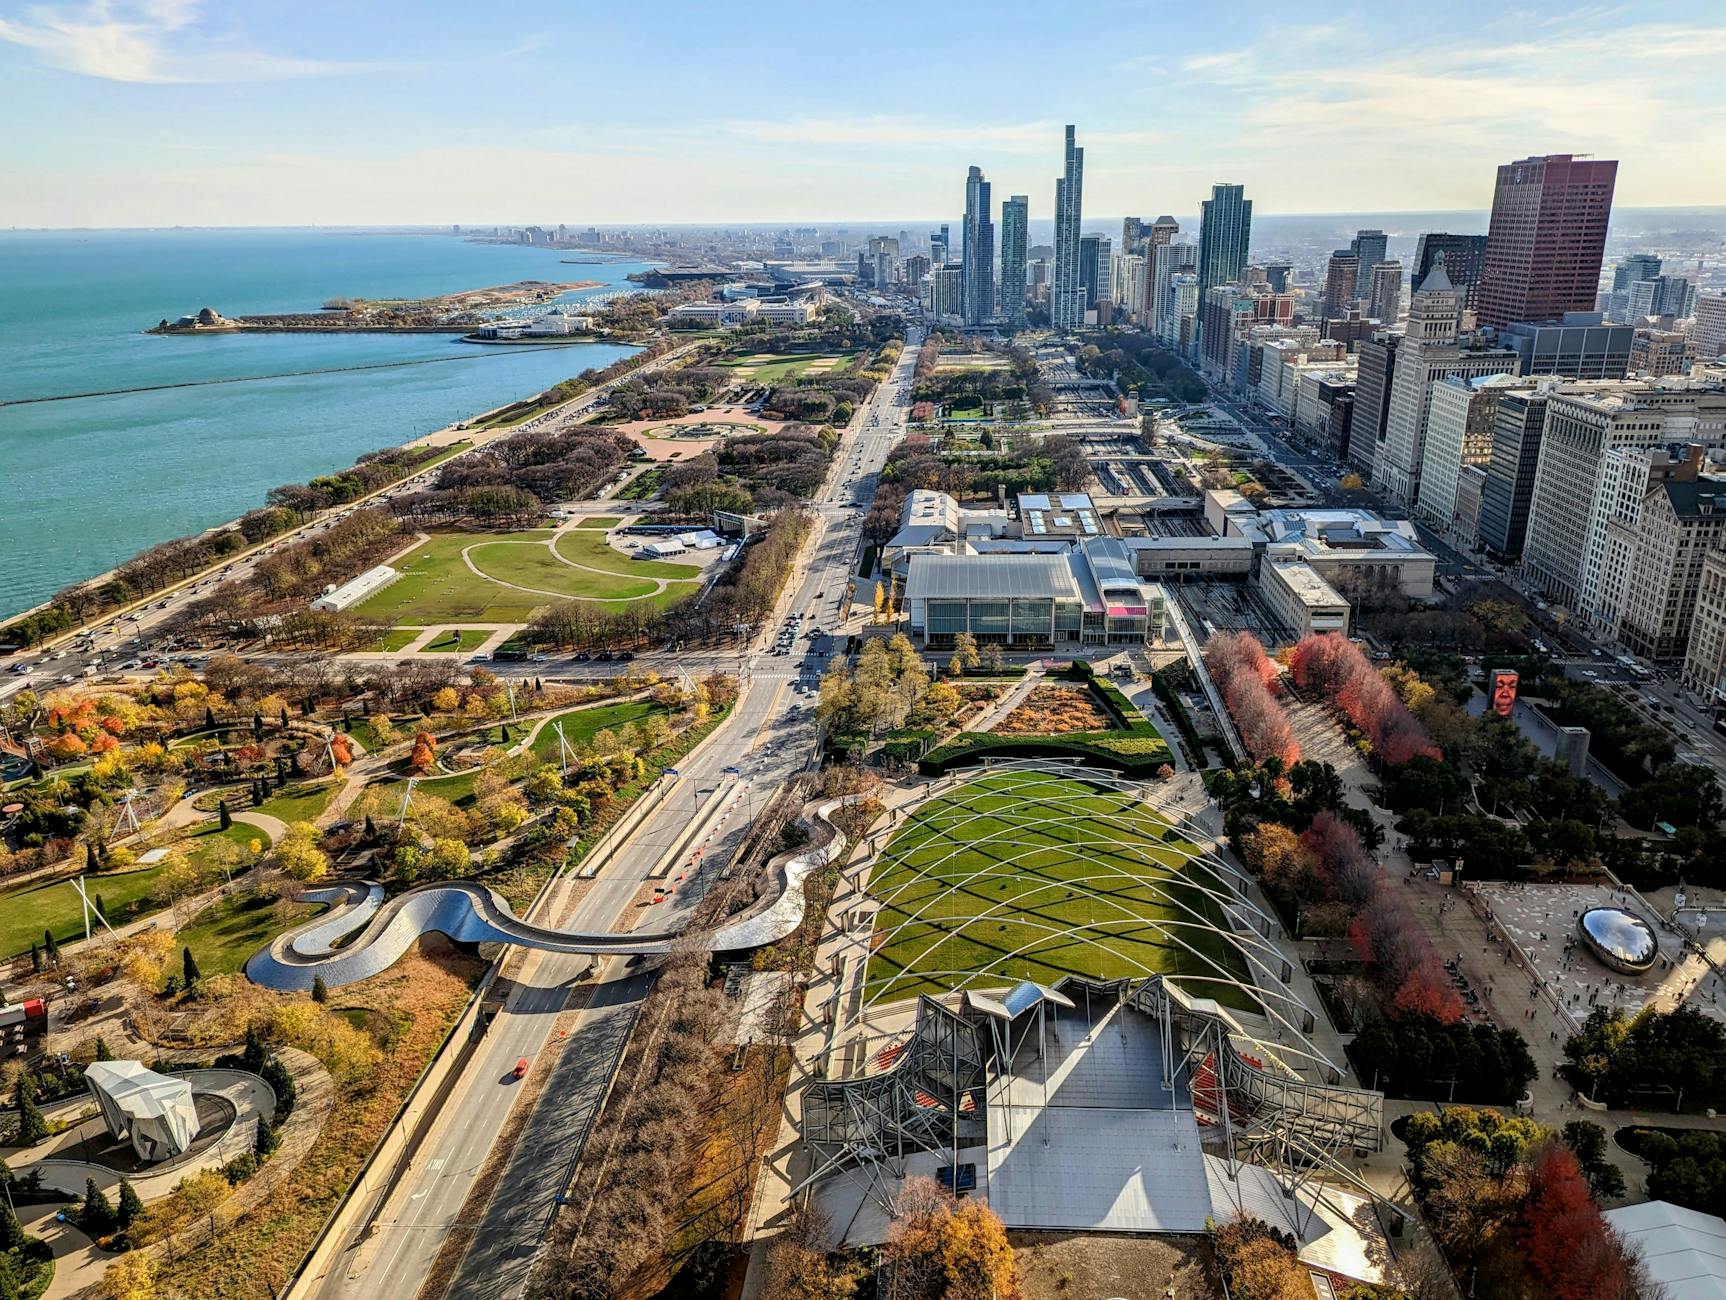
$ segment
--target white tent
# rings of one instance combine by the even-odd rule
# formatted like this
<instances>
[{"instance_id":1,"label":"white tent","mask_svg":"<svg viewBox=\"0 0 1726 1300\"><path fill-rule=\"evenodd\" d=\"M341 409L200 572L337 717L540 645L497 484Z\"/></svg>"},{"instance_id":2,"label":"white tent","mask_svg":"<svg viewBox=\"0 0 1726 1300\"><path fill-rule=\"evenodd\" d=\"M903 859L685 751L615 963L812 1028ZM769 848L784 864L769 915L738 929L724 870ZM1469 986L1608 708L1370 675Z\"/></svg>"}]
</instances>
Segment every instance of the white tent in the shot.
<instances>
[{"instance_id":1,"label":"white tent","mask_svg":"<svg viewBox=\"0 0 1726 1300\"><path fill-rule=\"evenodd\" d=\"M97 1102L111 1135L118 1139L129 1134L138 1156L145 1161L162 1161L187 1151L199 1126L190 1082L151 1071L139 1061L118 1060L92 1063L85 1070L86 1084Z\"/></svg>"}]
</instances>

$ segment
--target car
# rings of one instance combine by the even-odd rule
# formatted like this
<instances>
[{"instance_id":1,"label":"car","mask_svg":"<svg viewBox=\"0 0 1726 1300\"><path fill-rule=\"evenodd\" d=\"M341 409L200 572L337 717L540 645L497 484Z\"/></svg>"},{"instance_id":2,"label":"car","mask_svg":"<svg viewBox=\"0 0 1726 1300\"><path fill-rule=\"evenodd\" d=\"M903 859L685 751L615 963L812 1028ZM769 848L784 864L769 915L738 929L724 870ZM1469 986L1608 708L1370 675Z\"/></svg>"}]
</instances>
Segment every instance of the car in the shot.
<instances>
[{"instance_id":1,"label":"car","mask_svg":"<svg viewBox=\"0 0 1726 1300\"><path fill-rule=\"evenodd\" d=\"M581 651L573 656L575 662L589 662L592 658L591 653L586 651Z\"/></svg>"},{"instance_id":2,"label":"car","mask_svg":"<svg viewBox=\"0 0 1726 1300\"><path fill-rule=\"evenodd\" d=\"M64 674L58 679L61 684L70 684L76 680L75 675L67 673L69 674Z\"/></svg>"},{"instance_id":3,"label":"car","mask_svg":"<svg viewBox=\"0 0 1726 1300\"><path fill-rule=\"evenodd\" d=\"M630 661L634 659L636 653L626 650L617 653L615 657L617 661Z\"/></svg>"},{"instance_id":4,"label":"car","mask_svg":"<svg viewBox=\"0 0 1726 1300\"><path fill-rule=\"evenodd\" d=\"M468 662L473 663L482 663L489 662L491 658L489 654L481 652L475 654L469 658Z\"/></svg>"},{"instance_id":5,"label":"car","mask_svg":"<svg viewBox=\"0 0 1726 1300\"><path fill-rule=\"evenodd\" d=\"M530 662L541 663L546 662L547 656L542 653L535 653L530 658Z\"/></svg>"},{"instance_id":6,"label":"car","mask_svg":"<svg viewBox=\"0 0 1726 1300\"><path fill-rule=\"evenodd\" d=\"M519 1080L525 1077L529 1067L529 1060L524 1057L518 1059L512 1072L513 1078Z\"/></svg>"},{"instance_id":7,"label":"car","mask_svg":"<svg viewBox=\"0 0 1726 1300\"><path fill-rule=\"evenodd\" d=\"M23 675L30 672L30 666L22 663L17 663L10 666L8 671L15 675Z\"/></svg>"}]
</instances>

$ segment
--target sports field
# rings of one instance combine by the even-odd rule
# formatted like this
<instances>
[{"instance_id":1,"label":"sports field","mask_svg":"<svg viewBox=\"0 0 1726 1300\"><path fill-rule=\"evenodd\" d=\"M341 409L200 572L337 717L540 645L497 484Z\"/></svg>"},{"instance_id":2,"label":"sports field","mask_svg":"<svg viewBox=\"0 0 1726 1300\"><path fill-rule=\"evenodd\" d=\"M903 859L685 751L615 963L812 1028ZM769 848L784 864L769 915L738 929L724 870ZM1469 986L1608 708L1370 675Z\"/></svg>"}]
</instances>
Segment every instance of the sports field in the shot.
<instances>
[{"instance_id":1,"label":"sports field","mask_svg":"<svg viewBox=\"0 0 1726 1300\"><path fill-rule=\"evenodd\" d=\"M1251 995L1218 979L1250 980L1247 965L1230 938L1219 904L1201 891L1223 889L1209 867L1185 855L1196 850L1129 794L1068 777L1020 772L978 778L926 803L896 834L872 872L869 892L880 901L865 999L887 1002L968 985L999 985L1026 979L1050 984L1066 973L1109 978L1164 974L1182 977L1185 991L1245 1010L1257 1010Z\"/></svg>"},{"instance_id":2,"label":"sports field","mask_svg":"<svg viewBox=\"0 0 1726 1300\"><path fill-rule=\"evenodd\" d=\"M738 377L760 383L777 383L800 377L838 376L848 373L853 367L855 359L851 353L800 353L790 354L752 353L726 359L713 364L741 372Z\"/></svg>"},{"instance_id":3,"label":"sports field","mask_svg":"<svg viewBox=\"0 0 1726 1300\"><path fill-rule=\"evenodd\" d=\"M435 535L395 565L404 576L353 609L359 617L399 624L425 625L462 622L526 622L538 608L571 598L626 604L639 599L666 605L693 591L701 573L697 566L633 559L607 545L602 530L569 528L559 534L547 528L504 534L452 533Z\"/></svg>"}]
</instances>

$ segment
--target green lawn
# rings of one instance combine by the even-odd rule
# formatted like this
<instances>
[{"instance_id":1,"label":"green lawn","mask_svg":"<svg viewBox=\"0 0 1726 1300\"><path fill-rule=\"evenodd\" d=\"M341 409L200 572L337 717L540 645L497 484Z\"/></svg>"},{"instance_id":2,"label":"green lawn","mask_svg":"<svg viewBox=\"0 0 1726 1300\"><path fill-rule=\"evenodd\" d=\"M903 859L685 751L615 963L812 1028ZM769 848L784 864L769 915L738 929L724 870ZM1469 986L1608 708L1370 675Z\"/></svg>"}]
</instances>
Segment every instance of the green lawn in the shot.
<instances>
[{"instance_id":1,"label":"green lawn","mask_svg":"<svg viewBox=\"0 0 1726 1300\"><path fill-rule=\"evenodd\" d=\"M555 762L559 751L558 738L552 723L561 722L565 739L572 745L583 745L602 729L617 729L656 714L669 717L669 711L650 699L626 701L567 711L548 720L534 740L531 750L544 762Z\"/></svg>"},{"instance_id":2,"label":"green lawn","mask_svg":"<svg viewBox=\"0 0 1726 1300\"><path fill-rule=\"evenodd\" d=\"M213 903L193 917L189 924L178 931L176 941L192 950L201 975L205 977L239 972L250 957L278 934L303 922L324 909L316 904L290 904L291 916L284 922L276 917L277 896L273 892L244 891Z\"/></svg>"},{"instance_id":3,"label":"green lawn","mask_svg":"<svg viewBox=\"0 0 1726 1300\"><path fill-rule=\"evenodd\" d=\"M622 522L621 517L599 516L582 518L574 527L581 529L604 529L608 530L617 526Z\"/></svg>"},{"instance_id":4,"label":"green lawn","mask_svg":"<svg viewBox=\"0 0 1726 1300\"><path fill-rule=\"evenodd\" d=\"M57 943L83 937L82 903L69 879L49 883L33 882L0 892L0 960L28 953L32 943L42 943L44 931L52 931ZM158 867L87 877L89 893L101 896L104 913L115 927L160 909L149 898L162 869Z\"/></svg>"},{"instance_id":5,"label":"green lawn","mask_svg":"<svg viewBox=\"0 0 1726 1300\"><path fill-rule=\"evenodd\" d=\"M225 831L219 830L219 822L212 822L196 830L183 843L193 864L201 867L205 865L206 849L215 839L227 840L246 852L251 842L256 841L264 848L269 847L269 837L256 827L237 821ZM229 805L238 811L238 804Z\"/></svg>"},{"instance_id":6,"label":"green lawn","mask_svg":"<svg viewBox=\"0 0 1726 1300\"><path fill-rule=\"evenodd\" d=\"M748 368L752 370L751 381L764 384L780 382L806 374L816 363L827 360L836 360L839 364L815 372L817 376L837 376L849 373L853 367L854 359L853 353L774 354L754 353L740 355L711 363L724 368Z\"/></svg>"},{"instance_id":7,"label":"green lawn","mask_svg":"<svg viewBox=\"0 0 1726 1300\"><path fill-rule=\"evenodd\" d=\"M612 600L649 599L666 604L693 589L681 585L657 595L649 578L695 579L699 572L691 566L632 560L607 546L598 531L568 532L558 539L556 556L547 548L553 531L538 529L506 534L454 533L435 535L398 564L404 576L355 608L357 616L383 622L425 625L447 622L527 622L536 610L562 599L597 598Z\"/></svg>"},{"instance_id":8,"label":"green lawn","mask_svg":"<svg viewBox=\"0 0 1726 1300\"><path fill-rule=\"evenodd\" d=\"M416 781L414 788L417 795L421 793L429 794L453 803L459 803L470 798L480 769L466 772L423 778ZM407 787L407 780L391 778L369 784L365 791L378 795L384 816L393 821L399 808L402 796Z\"/></svg>"},{"instance_id":9,"label":"green lawn","mask_svg":"<svg viewBox=\"0 0 1726 1300\"><path fill-rule=\"evenodd\" d=\"M336 784L327 782L322 784L292 786L268 799L255 811L273 816L287 823L313 820L325 807L335 792Z\"/></svg>"},{"instance_id":10,"label":"green lawn","mask_svg":"<svg viewBox=\"0 0 1726 1300\"><path fill-rule=\"evenodd\" d=\"M420 653L454 654L466 654L478 649L492 634L491 630L477 629L441 629L421 648Z\"/></svg>"},{"instance_id":11,"label":"green lawn","mask_svg":"<svg viewBox=\"0 0 1726 1300\"><path fill-rule=\"evenodd\" d=\"M401 627L391 629L383 633L363 648L370 651L383 652L400 651L420 635L423 629L415 627Z\"/></svg>"},{"instance_id":12,"label":"green lawn","mask_svg":"<svg viewBox=\"0 0 1726 1300\"><path fill-rule=\"evenodd\" d=\"M1187 860L1162 838L1168 825L1148 809L1077 779L1015 773L973 780L924 805L893 839L872 873L870 892L882 902L865 995L887 1001L951 989L982 973L986 985L1029 979L1050 984L1066 973L1108 978L1159 973L1186 977L1185 990L1241 1009L1257 1009L1250 996L1206 977L1249 978L1247 966L1231 941L1200 920L1226 928L1220 909L1186 881L1216 885L1209 869Z\"/></svg>"}]
</instances>

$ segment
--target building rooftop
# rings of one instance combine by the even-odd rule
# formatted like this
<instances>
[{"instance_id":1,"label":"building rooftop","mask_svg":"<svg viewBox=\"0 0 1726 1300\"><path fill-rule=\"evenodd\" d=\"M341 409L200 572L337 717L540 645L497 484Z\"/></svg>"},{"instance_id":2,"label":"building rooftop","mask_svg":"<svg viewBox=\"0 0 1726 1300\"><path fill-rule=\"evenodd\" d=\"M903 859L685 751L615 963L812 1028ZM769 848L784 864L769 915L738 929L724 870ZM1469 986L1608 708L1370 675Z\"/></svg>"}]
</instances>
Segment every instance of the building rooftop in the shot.
<instances>
[{"instance_id":1,"label":"building rooftop","mask_svg":"<svg viewBox=\"0 0 1726 1300\"><path fill-rule=\"evenodd\" d=\"M1060 598L1077 599L1081 597L1066 555L1016 554L981 556L961 556L921 554L912 557L905 596L907 602L925 599L992 597Z\"/></svg>"},{"instance_id":2,"label":"building rooftop","mask_svg":"<svg viewBox=\"0 0 1726 1300\"><path fill-rule=\"evenodd\" d=\"M1666 1288L1668 1294L1692 1300L1726 1300L1726 1219L1660 1201L1650 1201L1605 1211L1603 1217L1630 1245L1637 1247L1653 1280Z\"/></svg>"},{"instance_id":3,"label":"building rooftop","mask_svg":"<svg viewBox=\"0 0 1726 1300\"><path fill-rule=\"evenodd\" d=\"M1674 514L1681 518L1696 518L1704 515L1726 513L1726 477L1700 477L1693 481L1667 480L1663 485Z\"/></svg>"}]
</instances>

